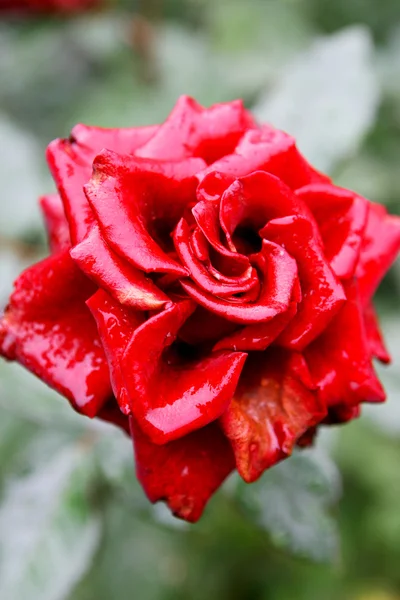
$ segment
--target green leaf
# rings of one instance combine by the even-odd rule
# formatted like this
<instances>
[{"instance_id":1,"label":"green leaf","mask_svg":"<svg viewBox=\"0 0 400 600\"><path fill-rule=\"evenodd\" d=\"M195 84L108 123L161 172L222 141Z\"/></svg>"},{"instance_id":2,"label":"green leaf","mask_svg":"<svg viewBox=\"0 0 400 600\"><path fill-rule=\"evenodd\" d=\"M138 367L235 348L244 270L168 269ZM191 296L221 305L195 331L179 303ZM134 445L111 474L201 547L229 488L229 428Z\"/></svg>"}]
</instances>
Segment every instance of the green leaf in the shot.
<instances>
[{"instance_id":1,"label":"green leaf","mask_svg":"<svg viewBox=\"0 0 400 600\"><path fill-rule=\"evenodd\" d=\"M340 487L337 470L328 458L311 451L304 451L295 455L266 472L260 480L250 486L239 480L236 492L236 496L240 506L248 517L260 527L266 530L275 544L296 554L317 561L325 562L334 560L338 554L338 540L335 523L329 513L329 506L337 498Z\"/></svg>"},{"instance_id":2,"label":"green leaf","mask_svg":"<svg viewBox=\"0 0 400 600\"><path fill-rule=\"evenodd\" d=\"M101 528L99 517L92 512L89 497L90 485L92 478L92 464L87 453L89 442L81 439L81 442L65 446L55 453L52 449L53 444L48 445L46 462L39 461L40 452L32 459L36 467L24 476L16 477L7 484L0 510L0 597L4 600L62 600L67 596L89 567L100 538Z\"/></svg>"},{"instance_id":3,"label":"green leaf","mask_svg":"<svg viewBox=\"0 0 400 600\"><path fill-rule=\"evenodd\" d=\"M171 532L160 527L156 527L145 519L138 516L130 505L120 499L106 506L105 515L104 538L91 570L78 586L69 600L132 600L137 598L141 600L161 600L178 597L176 583L181 583L182 563L184 568L185 564L180 555L179 540Z\"/></svg>"},{"instance_id":4,"label":"green leaf","mask_svg":"<svg viewBox=\"0 0 400 600\"><path fill-rule=\"evenodd\" d=\"M337 163L355 152L363 138L373 124L379 100L379 87L372 63L372 43L368 31L361 27L351 27L334 35L317 40L308 51L300 55L282 74L276 81L276 85L261 98L255 109L256 114L261 121L266 121L288 132L296 138L299 148L316 167L324 171L331 171Z\"/></svg>"}]
</instances>

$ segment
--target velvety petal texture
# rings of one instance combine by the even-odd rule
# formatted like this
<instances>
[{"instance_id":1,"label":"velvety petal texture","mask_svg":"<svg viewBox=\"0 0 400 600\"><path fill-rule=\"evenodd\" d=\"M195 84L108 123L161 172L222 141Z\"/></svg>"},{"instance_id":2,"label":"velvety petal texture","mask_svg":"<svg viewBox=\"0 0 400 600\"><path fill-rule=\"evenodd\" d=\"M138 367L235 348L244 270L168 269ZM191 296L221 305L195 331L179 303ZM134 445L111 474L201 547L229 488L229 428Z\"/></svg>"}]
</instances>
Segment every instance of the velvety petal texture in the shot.
<instances>
[{"instance_id":1,"label":"velvety petal texture","mask_svg":"<svg viewBox=\"0 0 400 600\"><path fill-rule=\"evenodd\" d=\"M390 362L373 303L374 293L400 249L400 219L355 193L338 187L306 161L289 135L268 125L259 125L239 100L206 108L184 95L162 125L111 130L77 124L68 140L57 139L48 146L47 158L58 192L40 199L49 241L51 256L26 270L15 282L15 289L0 321L0 352L7 360L16 360L66 397L78 412L113 423L132 437L138 478L151 502L164 500L176 516L194 522L200 517L208 500L235 467L246 482L253 482L267 469L291 454L294 447L311 445L320 426L345 422L358 416L363 402L382 402L386 396L373 367L373 359Z\"/></svg>"},{"instance_id":2,"label":"velvety petal texture","mask_svg":"<svg viewBox=\"0 0 400 600\"><path fill-rule=\"evenodd\" d=\"M77 410L91 417L95 416L106 401L112 394L109 377L109 371L104 351L99 338L95 324L85 304L86 299L93 293L92 285L74 264L67 251L63 251L48 258L26 270L18 279L13 293L0 325L0 351L8 359L17 360L58 391L69 399Z\"/></svg>"}]
</instances>

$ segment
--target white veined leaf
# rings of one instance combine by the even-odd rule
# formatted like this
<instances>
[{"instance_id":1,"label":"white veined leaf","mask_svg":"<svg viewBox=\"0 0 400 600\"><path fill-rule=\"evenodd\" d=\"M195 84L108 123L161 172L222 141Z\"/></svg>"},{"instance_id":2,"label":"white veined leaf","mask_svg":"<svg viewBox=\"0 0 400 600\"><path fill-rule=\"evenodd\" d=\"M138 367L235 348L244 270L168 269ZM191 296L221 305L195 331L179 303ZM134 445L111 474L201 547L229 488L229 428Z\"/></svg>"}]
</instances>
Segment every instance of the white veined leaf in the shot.
<instances>
[{"instance_id":1,"label":"white veined leaf","mask_svg":"<svg viewBox=\"0 0 400 600\"><path fill-rule=\"evenodd\" d=\"M337 162L346 158L354 152L373 123L379 100L379 87L372 59L373 45L368 31L361 27L351 27L331 36L317 40L308 51L297 57L295 61L284 70L274 86L264 94L255 108L255 112L260 121L268 122L288 132L296 138L299 148L316 167L324 171L331 171Z\"/></svg>"},{"instance_id":2,"label":"white veined leaf","mask_svg":"<svg viewBox=\"0 0 400 600\"><path fill-rule=\"evenodd\" d=\"M256 482L249 486L239 479L236 491L236 496L240 505L249 519L268 532L273 542L295 554L320 562L334 561L338 557L339 545L335 521L329 513L329 508L338 498L341 488L339 474L333 462L320 450L306 450L299 452L295 452L293 456L270 469Z\"/></svg>"},{"instance_id":3,"label":"white veined leaf","mask_svg":"<svg viewBox=\"0 0 400 600\"><path fill-rule=\"evenodd\" d=\"M27 231L41 229L41 219L37 201L38 197L45 191L45 178L42 174L42 150L36 139L29 133L10 121L7 117L0 114L0 176L2 184L2 195L0 203L0 234L6 237L19 236Z\"/></svg>"},{"instance_id":4,"label":"white veined leaf","mask_svg":"<svg viewBox=\"0 0 400 600\"><path fill-rule=\"evenodd\" d=\"M400 94L400 25L396 25L389 35L388 42L384 48L379 51L378 60L378 65L380 80L386 94L397 101Z\"/></svg>"},{"instance_id":5,"label":"white veined leaf","mask_svg":"<svg viewBox=\"0 0 400 600\"><path fill-rule=\"evenodd\" d=\"M88 496L88 488L91 480L92 466L84 442L66 446L25 476L18 477L11 481L6 488L3 501L0 507L0 597L4 600L64 600L90 566L99 541L101 530L99 517L91 512Z\"/></svg>"}]
</instances>

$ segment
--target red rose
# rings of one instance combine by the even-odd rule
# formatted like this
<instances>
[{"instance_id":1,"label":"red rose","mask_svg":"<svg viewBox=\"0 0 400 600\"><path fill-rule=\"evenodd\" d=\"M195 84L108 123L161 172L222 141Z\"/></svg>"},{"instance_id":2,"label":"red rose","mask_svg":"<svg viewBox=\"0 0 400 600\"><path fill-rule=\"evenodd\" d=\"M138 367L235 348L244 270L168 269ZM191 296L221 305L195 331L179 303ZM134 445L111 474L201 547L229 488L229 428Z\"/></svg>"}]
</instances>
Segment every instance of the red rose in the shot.
<instances>
[{"instance_id":1,"label":"red rose","mask_svg":"<svg viewBox=\"0 0 400 600\"><path fill-rule=\"evenodd\" d=\"M389 362L372 305L373 294L400 248L400 220L353 192L338 188L305 161L288 135L269 126L258 126L239 101L204 109L184 96L162 126L110 130L78 125L68 140L56 140L48 146L48 161L60 194L41 199L50 239L51 256L21 274L0 327L1 351L6 358L19 361L66 397L80 413L109 420L130 431L135 449L137 474L151 502L164 498L176 515L191 521L198 519L208 499L235 466L246 481L254 481L266 469L291 453L295 445L308 445L318 424L345 421L358 415L361 403L384 401L384 392L372 366L373 357Z\"/></svg>"},{"instance_id":2,"label":"red rose","mask_svg":"<svg viewBox=\"0 0 400 600\"><path fill-rule=\"evenodd\" d=\"M99 4L99 0L0 0L0 12L5 11L9 13L40 13L44 14L53 13L75 13L87 10Z\"/></svg>"}]
</instances>

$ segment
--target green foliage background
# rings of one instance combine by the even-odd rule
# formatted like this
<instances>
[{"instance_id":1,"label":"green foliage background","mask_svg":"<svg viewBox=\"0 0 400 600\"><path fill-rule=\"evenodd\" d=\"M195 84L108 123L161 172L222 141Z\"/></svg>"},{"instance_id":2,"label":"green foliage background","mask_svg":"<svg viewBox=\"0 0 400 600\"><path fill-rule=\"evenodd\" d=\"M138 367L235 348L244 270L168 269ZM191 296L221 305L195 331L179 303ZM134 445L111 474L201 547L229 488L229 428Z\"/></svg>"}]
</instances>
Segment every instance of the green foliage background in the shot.
<instances>
[{"instance_id":1,"label":"green foliage background","mask_svg":"<svg viewBox=\"0 0 400 600\"><path fill-rule=\"evenodd\" d=\"M380 369L390 398L385 406L366 407L360 421L321 434L315 450L302 452L268 472L258 483L246 487L233 476L210 503L201 522L193 527L171 518L163 506L150 507L134 479L131 446L124 436L112 428L77 417L61 399L17 366L0 363L0 599L5 600L204 600L209 598L221 600L400 600L400 319L399 315L400 269L397 264L382 285L377 301L395 364L387 370ZM76 122L108 126L124 126L162 121L180 93L192 94L205 104L242 97L258 116L296 135L301 149L317 166L331 172L338 184L350 187L400 213L400 15L398 0L214 0L111 0L109 9L71 19L1 19L0 25L0 303L3 307L17 272L46 253L44 233L35 203L37 196L54 188L44 164L44 148L52 138L66 136Z\"/></svg>"}]
</instances>

